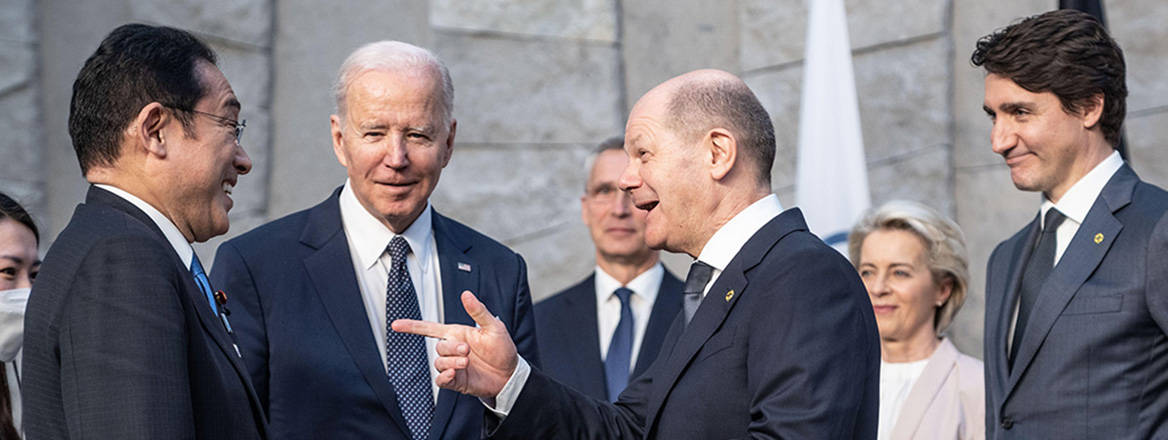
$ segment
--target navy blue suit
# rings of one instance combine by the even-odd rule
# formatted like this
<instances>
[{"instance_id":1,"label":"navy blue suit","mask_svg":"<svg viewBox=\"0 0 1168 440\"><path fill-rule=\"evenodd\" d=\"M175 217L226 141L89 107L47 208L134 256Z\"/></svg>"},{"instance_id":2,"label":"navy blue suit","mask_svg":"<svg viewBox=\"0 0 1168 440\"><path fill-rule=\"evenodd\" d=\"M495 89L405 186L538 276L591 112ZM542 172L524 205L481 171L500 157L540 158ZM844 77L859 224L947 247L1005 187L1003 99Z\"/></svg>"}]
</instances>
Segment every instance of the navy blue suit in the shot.
<instances>
[{"instance_id":1,"label":"navy blue suit","mask_svg":"<svg viewBox=\"0 0 1168 440\"><path fill-rule=\"evenodd\" d=\"M770 438L875 439L877 421L880 348L872 306L855 269L839 253L808 232L800 211L792 208L776 216L752 236L715 281L688 326L682 313L674 320L656 362L623 392L615 405L593 399L554 381L535 367L505 420L489 419L492 438L515 439L587 438L594 439L687 439Z\"/></svg>"},{"instance_id":2,"label":"navy blue suit","mask_svg":"<svg viewBox=\"0 0 1168 440\"><path fill-rule=\"evenodd\" d=\"M77 207L70 222L50 248L29 299L26 315L23 368L24 428L28 439L265 439L264 415L243 363L221 321L215 317L204 293L198 288L192 275L156 224L135 205L104 189L90 186L85 203Z\"/></svg>"},{"instance_id":3,"label":"navy blue suit","mask_svg":"<svg viewBox=\"0 0 1168 440\"><path fill-rule=\"evenodd\" d=\"M582 281L536 304L535 309L536 325L543 371L556 380L596 399L609 400L606 386L604 364L600 355L596 304L595 273ZM656 358L671 323L682 308L682 282L665 270L647 325L634 369L630 372L630 382L646 370Z\"/></svg>"},{"instance_id":4,"label":"navy blue suit","mask_svg":"<svg viewBox=\"0 0 1168 440\"><path fill-rule=\"evenodd\" d=\"M341 221L337 190L328 199L312 208L278 219L224 243L217 252L211 281L225 290L234 306L232 318L249 371L271 420L272 437L283 439L409 438L408 430L372 334ZM461 291L470 290L505 323L519 351L526 359L538 359L525 264L519 255L495 241L435 212L433 216L433 230L438 252L445 322L475 325L460 303ZM456 439L479 438L485 409L476 398L441 389L435 410L429 439Z\"/></svg>"},{"instance_id":5,"label":"navy blue suit","mask_svg":"<svg viewBox=\"0 0 1168 440\"><path fill-rule=\"evenodd\" d=\"M1008 368L1006 342L1023 271L1041 227L1037 218L1012 237L998 245L989 259L986 286L985 345L985 369L987 438L994 439L1168 439L1168 193L1143 181L1125 164L1108 181L1038 293L1012 368Z\"/></svg>"}]
</instances>

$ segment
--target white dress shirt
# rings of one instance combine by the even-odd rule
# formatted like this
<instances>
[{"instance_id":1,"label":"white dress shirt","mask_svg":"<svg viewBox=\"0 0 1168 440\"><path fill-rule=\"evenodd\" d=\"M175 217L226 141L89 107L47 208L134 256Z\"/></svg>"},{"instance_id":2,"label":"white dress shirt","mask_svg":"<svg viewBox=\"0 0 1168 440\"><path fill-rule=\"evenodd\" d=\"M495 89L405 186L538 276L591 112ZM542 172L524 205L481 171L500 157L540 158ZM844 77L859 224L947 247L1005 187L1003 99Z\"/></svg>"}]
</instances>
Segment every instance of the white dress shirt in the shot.
<instances>
[{"instance_id":1,"label":"white dress shirt","mask_svg":"<svg viewBox=\"0 0 1168 440\"><path fill-rule=\"evenodd\" d=\"M782 207L776 195L770 194L753 203L737 214L733 218L714 233L703 248L697 259L711 265L714 269L711 278L703 290L703 297L729 263L751 237L776 216L782 212ZM518 364L511 377L496 398L493 407L483 400L485 406L501 419L505 418L514 404L530 374L530 365L519 355Z\"/></svg>"},{"instance_id":2,"label":"white dress shirt","mask_svg":"<svg viewBox=\"0 0 1168 440\"><path fill-rule=\"evenodd\" d=\"M395 234L362 206L351 189L351 182L346 181L339 198L341 219L354 269L371 329L383 366L387 366L385 341L387 328L386 316L387 286L392 259L386 248ZM406 258L406 265L416 293L422 321L443 322L441 279L439 271L439 260L432 227L432 209L429 203L416 220L401 235L410 246L411 251ZM439 389L434 380L438 374L433 362L437 357L434 338L425 338L433 397L436 401Z\"/></svg>"},{"instance_id":3,"label":"white dress shirt","mask_svg":"<svg viewBox=\"0 0 1168 440\"><path fill-rule=\"evenodd\" d=\"M1046 214L1053 208L1062 213L1066 218L1057 229L1055 254L1053 264L1057 265L1093 205L1107 183L1122 166L1124 162L1118 151L1114 151L1079 180L1055 203L1043 196L1038 223L1040 228L1045 224ZM1007 341L1007 350L1012 351L1012 347L1020 297L1014 302L1014 309Z\"/></svg>"},{"instance_id":4,"label":"white dress shirt","mask_svg":"<svg viewBox=\"0 0 1168 440\"><path fill-rule=\"evenodd\" d=\"M920 377L932 355L930 357L918 361L898 363L890 363L882 360L880 370L878 424L878 440L889 440L893 428L898 418L904 403L916 381Z\"/></svg>"},{"instance_id":5,"label":"white dress shirt","mask_svg":"<svg viewBox=\"0 0 1168 440\"><path fill-rule=\"evenodd\" d=\"M630 297L630 305L634 321L634 339L630 361L629 372L633 370L637 360L639 351L659 288L664 275L664 267L658 263L623 286L614 278L597 266L595 272L595 286L597 302L597 320L600 352L602 360L606 359L608 349L614 332L620 321L621 309L620 299L614 294L615 290L621 287L629 288L633 293Z\"/></svg>"},{"instance_id":6,"label":"white dress shirt","mask_svg":"<svg viewBox=\"0 0 1168 440\"><path fill-rule=\"evenodd\" d=\"M190 268L194 252L190 244L171 220L150 204L128 192L114 186L106 184L95 184L95 186L106 190L128 201L146 214L159 228L164 236L180 258L186 268Z\"/></svg>"}]
</instances>

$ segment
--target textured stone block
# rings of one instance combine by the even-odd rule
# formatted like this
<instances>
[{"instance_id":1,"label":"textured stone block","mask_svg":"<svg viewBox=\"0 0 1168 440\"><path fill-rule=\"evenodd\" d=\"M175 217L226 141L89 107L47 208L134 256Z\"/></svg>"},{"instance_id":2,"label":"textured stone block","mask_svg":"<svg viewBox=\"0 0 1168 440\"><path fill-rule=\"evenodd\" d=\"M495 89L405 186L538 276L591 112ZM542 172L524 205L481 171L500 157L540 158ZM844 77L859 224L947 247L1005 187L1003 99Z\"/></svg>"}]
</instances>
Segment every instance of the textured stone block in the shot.
<instances>
[{"instance_id":1,"label":"textured stone block","mask_svg":"<svg viewBox=\"0 0 1168 440\"><path fill-rule=\"evenodd\" d=\"M595 251L586 227L577 219L561 225L544 235L530 239L506 244L523 256L528 266L528 279L533 299L540 301L567 287L571 286L590 274L595 265Z\"/></svg>"},{"instance_id":2,"label":"textured stone block","mask_svg":"<svg viewBox=\"0 0 1168 440\"><path fill-rule=\"evenodd\" d=\"M616 38L616 2L605 0L588 0L567 2L551 0L530 0L526 1L494 0L468 2L455 0L436 0L431 3L430 20L432 26L472 30L535 35L614 42Z\"/></svg>"},{"instance_id":3,"label":"textured stone block","mask_svg":"<svg viewBox=\"0 0 1168 440\"><path fill-rule=\"evenodd\" d=\"M233 191L234 206L232 212L239 211L254 212L262 215L266 212L268 195L270 190L268 177L271 170L271 160L269 144L271 124L267 112L255 111L249 111L245 115L248 124L243 136L242 145L252 161L252 170L246 175L239 176L237 184Z\"/></svg>"},{"instance_id":4,"label":"textured stone block","mask_svg":"<svg viewBox=\"0 0 1168 440\"><path fill-rule=\"evenodd\" d=\"M4 41L0 39L0 95L14 88L30 82L36 67L33 48L32 44Z\"/></svg>"},{"instance_id":5,"label":"textured stone block","mask_svg":"<svg viewBox=\"0 0 1168 440\"><path fill-rule=\"evenodd\" d=\"M947 215L953 212L953 192L952 181L953 171L950 165L949 145L939 145L917 151L909 152L900 157L877 164L869 163L868 175L872 206L877 206L890 200L905 199L917 201L930 206Z\"/></svg>"},{"instance_id":6,"label":"textured stone block","mask_svg":"<svg viewBox=\"0 0 1168 440\"><path fill-rule=\"evenodd\" d=\"M789 0L780 3L766 0L738 0L738 14L741 25L740 29L742 70L750 70L802 60L804 56L808 14L805 1ZM845 4L850 42L853 49L943 32L945 28L945 13L948 2L940 0L918 0L891 2L868 0L847 0Z\"/></svg>"},{"instance_id":7,"label":"textured stone block","mask_svg":"<svg viewBox=\"0 0 1168 440\"><path fill-rule=\"evenodd\" d=\"M251 113L259 111L267 111L271 104L272 64L270 51L251 49L241 49L235 46L219 44L212 44L219 57L218 64L220 69L229 81L236 95L243 107L243 117L247 117Z\"/></svg>"},{"instance_id":8,"label":"textured stone block","mask_svg":"<svg viewBox=\"0 0 1168 440\"><path fill-rule=\"evenodd\" d=\"M995 166L975 167L956 170L955 182L956 220L964 232L967 246L970 273L968 301L954 322L955 341L964 352L981 358L982 351L982 330L984 310L986 266L990 255L995 247L1027 224L1037 213L1042 198L1036 193L1019 191L1015 189L1009 175L1009 170L1003 163Z\"/></svg>"},{"instance_id":9,"label":"textured stone block","mask_svg":"<svg viewBox=\"0 0 1168 440\"><path fill-rule=\"evenodd\" d=\"M273 38L271 116L273 123L272 131L269 217L274 218L313 205L327 196L332 189L344 182L345 172L333 156L329 132L329 116L334 110L331 88L340 65L351 51L366 43L382 39L396 39L426 47L430 45L428 3L409 0L378 1L374 0L335 2L326 5L310 0L282 0L275 9L276 21Z\"/></svg>"},{"instance_id":10,"label":"textured stone block","mask_svg":"<svg viewBox=\"0 0 1168 440\"><path fill-rule=\"evenodd\" d=\"M40 118L36 90L32 87L24 87L4 95L0 95L0 133L4 134L4 139L0 144L0 174L5 180L39 184L45 180L44 170L41 166L42 156L42 146L40 142Z\"/></svg>"},{"instance_id":11,"label":"textured stone block","mask_svg":"<svg viewBox=\"0 0 1168 440\"><path fill-rule=\"evenodd\" d=\"M494 148L460 147L456 144L452 160L444 171L432 198L435 209L465 223L497 240L505 242L523 242L527 237L542 236L579 219L579 199L583 192L582 167L589 145L579 145L571 148L544 146L535 146L523 148Z\"/></svg>"},{"instance_id":12,"label":"textured stone block","mask_svg":"<svg viewBox=\"0 0 1168 440\"><path fill-rule=\"evenodd\" d=\"M145 0L129 0L129 9L133 19L153 23L161 24L216 37L262 47L269 46L271 41L272 15L271 7L274 2L263 0L189 0L167 1ZM319 5L322 9L330 7L325 5Z\"/></svg>"},{"instance_id":13,"label":"textured stone block","mask_svg":"<svg viewBox=\"0 0 1168 440\"><path fill-rule=\"evenodd\" d=\"M905 46L900 46L863 54L854 58L855 76L865 150L869 163L923 148L950 142L951 109L948 98L949 91L948 48L945 38L935 38Z\"/></svg>"},{"instance_id":14,"label":"textured stone block","mask_svg":"<svg viewBox=\"0 0 1168 440\"><path fill-rule=\"evenodd\" d=\"M622 52L625 68L626 109L631 108L638 98L657 84L682 73L701 68L716 68L732 72L740 71L738 43L739 38L737 9L734 2L712 2L700 0L642 0L620 2L622 10Z\"/></svg>"},{"instance_id":15,"label":"textured stone block","mask_svg":"<svg viewBox=\"0 0 1168 440\"><path fill-rule=\"evenodd\" d=\"M35 19L34 1L30 0L2 0L0 4L0 41L21 42L32 42L36 40L36 36L33 30Z\"/></svg>"},{"instance_id":16,"label":"textured stone block","mask_svg":"<svg viewBox=\"0 0 1168 440\"><path fill-rule=\"evenodd\" d=\"M1165 149L1168 145L1168 110L1156 114L1126 119L1126 137L1129 155L1129 162L1133 168L1142 179L1164 188L1168 188L1168 154Z\"/></svg>"},{"instance_id":17,"label":"textured stone block","mask_svg":"<svg viewBox=\"0 0 1168 440\"><path fill-rule=\"evenodd\" d=\"M613 47L564 41L543 41L515 40L441 31L435 33L435 47L450 69L455 88L455 117L459 122L457 138L468 142L483 143L590 143L623 132L624 111L621 107L617 50Z\"/></svg>"},{"instance_id":18,"label":"textured stone block","mask_svg":"<svg viewBox=\"0 0 1168 440\"><path fill-rule=\"evenodd\" d=\"M991 125L982 109L984 94L984 72L979 68L973 67L969 61L977 40L983 36L1008 25L1023 17L1046 11L1055 7L1058 3L1048 0L1017 0L1008 2L954 1L952 8L953 26L951 34L953 42L952 71L953 114L955 142L954 162L957 167L965 167L1000 164L1002 159L990 150L989 137Z\"/></svg>"},{"instance_id":19,"label":"textured stone block","mask_svg":"<svg viewBox=\"0 0 1168 440\"><path fill-rule=\"evenodd\" d=\"M1126 78L1129 95L1127 99L1127 108L1129 112L1164 106L1168 106L1168 83L1163 72L1168 71L1168 47L1164 43L1168 38L1168 2L1158 1L1119 1L1117 2L1106 2L1105 11L1109 29L1124 52L1127 74Z\"/></svg>"}]
</instances>

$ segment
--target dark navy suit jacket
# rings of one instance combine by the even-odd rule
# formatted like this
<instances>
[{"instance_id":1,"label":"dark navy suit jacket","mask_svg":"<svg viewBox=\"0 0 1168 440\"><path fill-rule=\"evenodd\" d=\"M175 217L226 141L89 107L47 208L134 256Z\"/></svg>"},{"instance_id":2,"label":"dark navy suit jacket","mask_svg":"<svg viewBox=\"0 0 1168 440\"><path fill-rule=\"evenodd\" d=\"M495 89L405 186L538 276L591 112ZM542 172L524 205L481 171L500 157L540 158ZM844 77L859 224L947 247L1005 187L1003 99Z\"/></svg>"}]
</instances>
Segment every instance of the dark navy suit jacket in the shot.
<instances>
[{"instance_id":1,"label":"dark navy suit jacket","mask_svg":"<svg viewBox=\"0 0 1168 440\"><path fill-rule=\"evenodd\" d=\"M372 334L341 221L337 190L325 202L254 229L219 246L211 280L225 291L234 305L232 317L248 369L271 420L272 437L283 439L408 439L408 430ZM438 252L445 322L475 325L461 304L460 293L470 289L507 327L524 359L538 359L525 264L519 255L495 241L435 212L432 225ZM480 437L485 408L476 398L441 389L436 404L430 439L463 439Z\"/></svg>"},{"instance_id":2,"label":"dark navy suit jacket","mask_svg":"<svg viewBox=\"0 0 1168 440\"><path fill-rule=\"evenodd\" d=\"M1144 182L1125 164L1110 178L1039 292L1017 352L1013 370L1008 369L1006 341L1023 270L1041 227L1037 219L996 247L988 263L986 287L985 348L987 437L993 439L1135 439L1168 438L1168 217L1168 192Z\"/></svg>"},{"instance_id":3,"label":"dark navy suit jacket","mask_svg":"<svg viewBox=\"0 0 1168 440\"><path fill-rule=\"evenodd\" d=\"M608 400L604 366L599 349L595 281L594 273L582 281L536 304L535 309L536 325L543 371L556 380L596 399ZM645 371L656 358L668 329L675 317L682 309L683 283L665 269L645 331L635 366L630 375L630 381Z\"/></svg>"},{"instance_id":4,"label":"dark navy suit jacket","mask_svg":"<svg viewBox=\"0 0 1168 440\"><path fill-rule=\"evenodd\" d=\"M77 207L70 222L50 248L29 299L26 314L23 369L24 427L28 439L266 439L263 411L243 365L223 324L215 317L205 296L194 282L194 278L156 224L135 205L104 189L90 186L85 203Z\"/></svg>"},{"instance_id":5,"label":"dark navy suit jacket","mask_svg":"<svg viewBox=\"0 0 1168 440\"><path fill-rule=\"evenodd\" d=\"M880 350L872 306L854 267L839 253L808 232L800 211L791 208L771 220L746 243L715 281L688 326L680 313L667 334L666 341L655 363L623 392L615 405L590 398L549 378L535 367L509 414L500 424L493 416L489 419L492 438L521 439L705 439L750 438L876 439Z\"/></svg>"}]
</instances>

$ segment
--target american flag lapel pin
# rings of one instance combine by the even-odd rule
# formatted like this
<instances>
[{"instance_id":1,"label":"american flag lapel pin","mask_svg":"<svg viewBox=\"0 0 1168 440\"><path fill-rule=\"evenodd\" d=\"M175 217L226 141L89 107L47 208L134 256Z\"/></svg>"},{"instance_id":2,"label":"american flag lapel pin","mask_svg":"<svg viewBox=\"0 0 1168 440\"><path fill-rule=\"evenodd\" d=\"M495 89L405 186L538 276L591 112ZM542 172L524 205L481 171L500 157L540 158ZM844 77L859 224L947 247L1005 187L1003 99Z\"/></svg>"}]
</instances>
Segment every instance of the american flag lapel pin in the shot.
<instances>
[{"instance_id":1,"label":"american flag lapel pin","mask_svg":"<svg viewBox=\"0 0 1168 440\"><path fill-rule=\"evenodd\" d=\"M466 272L471 272L471 265L467 263L463 262L458 262L457 265L458 270Z\"/></svg>"}]
</instances>

